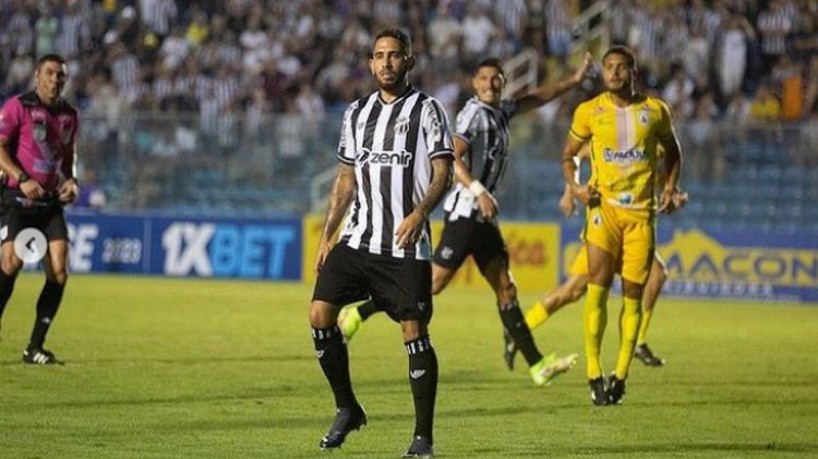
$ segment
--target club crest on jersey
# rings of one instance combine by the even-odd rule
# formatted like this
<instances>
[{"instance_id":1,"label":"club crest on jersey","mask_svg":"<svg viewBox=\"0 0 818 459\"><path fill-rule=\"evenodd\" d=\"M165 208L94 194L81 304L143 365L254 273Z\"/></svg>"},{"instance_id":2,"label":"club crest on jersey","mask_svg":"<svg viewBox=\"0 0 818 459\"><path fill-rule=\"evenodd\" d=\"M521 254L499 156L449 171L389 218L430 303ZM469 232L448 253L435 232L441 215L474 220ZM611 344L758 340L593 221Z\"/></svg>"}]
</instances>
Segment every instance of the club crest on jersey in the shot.
<instances>
[{"instance_id":1,"label":"club crest on jersey","mask_svg":"<svg viewBox=\"0 0 818 459\"><path fill-rule=\"evenodd\" d=\"M633 203L634 199L634 198L633 194L629 193L620 193L617 198L618 202L623 205L629 205Z\"/></svg>"},{"instance_id":2,"label":"club crest on jersey","mask_svg":"<svg viewBox=\"0 0 818 459\"><path fill-rule=\"evenodd\" d=\"M598 227L601 225L602 221L602 217L600 214L596 213L595 212L592 218L592 222L594 226Z\"/></svg>"},{"instance_id":3,"label":"club crest on jersey","mask_svg":"<svg viewBox=\"0 0 818 459\"><path fill-rule=\"evenodd\" d=\"M395 134L406 134L409 130L410 119L407 117L401 117L396 120L394 128Z\"/></svg>"},{"instance_id":4,"label":"club crest on jersey","mask_svg":"<svg viewBox=\"0 0 818 459\"><path fill-rule=\"evenodd\" d=\"M33 128L32 127L34 139L38 142L43 142L46 140L47 132L47 128L45 122L35 122Z\"/></svg>"},{"instance_id":5,"label":"club crest on jersey","mask_svg":"<svg viewBox=\"0 0 818 459\"><path fill-rule=\"evenodd\" d=\"M645 126L648 124L649 120L649 116L647 110L644 110L640 112L639 116L639 120L642 125Z\"/></svg>"}]
</instances>

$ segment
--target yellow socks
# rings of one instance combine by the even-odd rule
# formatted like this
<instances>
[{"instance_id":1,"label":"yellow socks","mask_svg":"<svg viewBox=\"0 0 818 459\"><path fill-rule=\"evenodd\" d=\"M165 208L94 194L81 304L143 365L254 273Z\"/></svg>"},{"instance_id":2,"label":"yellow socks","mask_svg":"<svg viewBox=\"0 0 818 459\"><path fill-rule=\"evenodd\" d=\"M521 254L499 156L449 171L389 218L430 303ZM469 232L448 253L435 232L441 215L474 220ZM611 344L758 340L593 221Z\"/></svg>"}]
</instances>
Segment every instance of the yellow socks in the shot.
<instances>
[{"instance_id":1,"label":"yellow socks","mask_svg":"<svg viewBox=\"0 0 818 459\"><path fill-rule=\"evenodd\" d=\"M624 381L627 377L629 368L633 357L637 336L639 332L642 313L642 300L623 297L623 306L622 313L620 317L620 347L615 372L617 378Z\"/></svg>"},{"instance_id":2,"label":"yellow socks","mask_svg":"<svg viewBox=\"0 0 818 459\"><path fill-rule=\"evenodd\" d=\"M601 345L604 332L607 321L607 302L609 289L593 284L589 284L587 294L583 316L585 349L587 365L587 376L590 381L602 376L602 368L600 360Z\"/></svg>"},{"instance_id":3,"label":"yellow socks","mask_svg":"<svg viewBox=\"0 0 818 459\"><path fill-rule=\"evenodd\" d=\"M646 309L642 311L642 316L640 324L639 329L637 340L637 345L645 344L647 342L646 338L647 330L649 326L650 321L652 317L652 310Z\"/></svg>"},{"instance_id":4,"label":"yellow socks","mask_svg":"<svg viewBox=\"0 0 818 459\"><path fill-rule=\"evenodd\" d=\"M525 317L526 324L527 324L529 329L532 330L542 325L546 322L549 317L548 311L546 310L546 306L540 301L535 304L526 312Z\"/></svg>"}]
</instances>

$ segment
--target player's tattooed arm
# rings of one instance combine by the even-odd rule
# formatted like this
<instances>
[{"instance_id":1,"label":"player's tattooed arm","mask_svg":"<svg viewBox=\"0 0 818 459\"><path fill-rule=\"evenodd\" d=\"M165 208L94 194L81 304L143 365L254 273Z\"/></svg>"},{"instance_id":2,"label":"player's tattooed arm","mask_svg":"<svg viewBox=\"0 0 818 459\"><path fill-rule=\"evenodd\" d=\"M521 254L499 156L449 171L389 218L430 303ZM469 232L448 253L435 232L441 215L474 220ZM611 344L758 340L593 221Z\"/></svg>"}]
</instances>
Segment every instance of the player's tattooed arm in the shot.
<instances>
[{"instance_id":1,"label":"player's tattooed arm","mask_svg":"<svg viewBox=\"0 0 818 459\"><path fill-rule=\"evenodd\" d=\"M433 211L443 198L451 186L452 182L452 162L451 158L436 158L431 160L433 172L432 179L426 194L415 208L401 223L395 233L398 247L404 247L417 242L429 214Z\"/></svg>"},{"instance_id":2,"label":"player's tattooed arm","mask_svg":"<svg viewBox=\"0 0 818 459\"><path fill-rule=\"evenodd\" d=\"M329 196L326 216L315 262L315 269L316 273L319 271L331 248L333 238L355 194L356 181L354 167L346 164L340 164L336 176L334 183Z\"/></svg>"}]
</instances>

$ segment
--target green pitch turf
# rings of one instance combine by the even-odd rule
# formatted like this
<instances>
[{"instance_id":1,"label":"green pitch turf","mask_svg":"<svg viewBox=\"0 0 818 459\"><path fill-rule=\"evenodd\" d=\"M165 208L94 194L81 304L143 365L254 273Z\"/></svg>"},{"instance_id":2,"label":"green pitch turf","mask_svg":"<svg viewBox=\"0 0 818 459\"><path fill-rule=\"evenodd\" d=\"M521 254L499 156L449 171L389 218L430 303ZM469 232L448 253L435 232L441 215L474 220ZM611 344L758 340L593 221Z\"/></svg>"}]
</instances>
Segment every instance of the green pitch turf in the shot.
<instances>
[{"instance_id":1,"label":"green pitch turf","mask_svg":"<svg viewBox=\"0 0 818 459\"><path fill-rule=\"evenodd\" d=\"M0 458L50 458L255 457L300 458L323 457L316 446L333 419L333 399L313 354L307 316L310 287L293 284L89 276L74 276L46 346L67 362L65 366L35 367L20 364L20 353L28 338L42 276L28 273L20 278L0 330ZM439 386L435 445L440 458L555 457L818 457L818 307L662 300L653 319L650 342L655 351L668 359L667 367L656 369L634 362L623 406L592 407L584 374L584 361L548 388L534 387L518 358L518 369L509 374L501 358L501 325L490 293L450 290L437 297L431 334L440 360L441 378ZM357 393L369 414L369 426L350 435L342 450L331 454L333 458L398 458L409 443L413 421L405 352L397 327L382 316L372 319L350 344L353 379ZM534 334L542 351L582 352L581 306L574 305L556 315ZM604 351L606 368L612 370L616 347L618 304L612 303ZM525 294L521 303L526 307L537 297Z\"/></svg>"}]
</instances>

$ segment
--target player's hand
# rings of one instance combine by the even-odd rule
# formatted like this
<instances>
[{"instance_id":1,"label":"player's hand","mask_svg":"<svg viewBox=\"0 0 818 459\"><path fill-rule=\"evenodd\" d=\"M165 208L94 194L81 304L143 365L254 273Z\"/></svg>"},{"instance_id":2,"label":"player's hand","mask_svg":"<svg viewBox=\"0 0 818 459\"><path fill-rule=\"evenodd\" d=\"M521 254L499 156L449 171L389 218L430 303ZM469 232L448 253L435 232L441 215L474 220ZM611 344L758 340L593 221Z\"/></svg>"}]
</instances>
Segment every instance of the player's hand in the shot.
<instances>
[{"instance_id":1,"label":"player's hand","mask_svg":"<svg viewBox=\"0 0 818 459\"><path fill-rule=\"evenodd\" d=\"M665 214L669 214L676 210L676 203L678 193L676 187L670 188L664 188L660 196L660 204L658 210L658 212Z\"/></svg>"},{"instance_id":2,"label":"player's hand","mask_svg":"<svg viewBox=\"0 0 818 459\"><path fill-rule=\"evenodd\" d=\"M420 211L416 209L403 220L395 231L395 235L398 248L404 248L413 245L418 241L422 233L423 226L426 219L425 215Z\"/></svg>"},{"instance_id":3,"label":"player's hand","mask_svg":"<svg viewBox=\"0 0 818 459\"><path fill-rule=\"evenodd\" d=\"M498 213L499 209L498 203L494 197L489 192L485 192L477 198L478 204L479 209L481 214L484 219L489 220L494 219Z\"/></svg>"},{"instance_id":4,"label":"player's hand","mask_svg":"<svg viewBox=\"0 0 818 459\"><path fill-rule=\"evenodd\" d=\"M328 241L322 239L319 243L316 255L314 266L314 274L317 276L320 272L327 257L333 245Z\"/></svg>"},{"instance_id":5,"label":"player's hand","mask_svg":"<svg viewBox=\"0 0 818 459\"><path fill-rule=\"evenodd\" d=\"M59 201L65 203L72 203L76 201L79 196L79 187L75 179L70 179L63 182L58 191Z\"/></svg>"},{"instance_id":6,"label":"player's hand","mask_svg":"<svg viewBox=\"0 0 818 459\"><path fill-rule=\"evenodd\" d=\"M574 197L570 192L565 192L561 197L558 204L560 209L565 217L570 217L577 214L577 210L576 205Z\"/></svg>"},{"instance_id":7,"label":"player's hand","mask_svg":"<svg viewBox=\"0 0 818 459\"><path fill-rule=\"evenodd\" d=\"M594 63L592 54L590 52L586 52L579 66L573 75L572 80L577 84L581 83L585 78L590 78L594 72Z\"/></svg>"},{"instance_id":8,"label":"player's hand","mask_svg":"<svg viewBox=\"0 0 818 459\"><path fill-rule=\"evenodd\" d=\"M33 179L29 179L19 185L20 190L25 196L27 198L36 200L45 197L46 193L42 187L37 181Z\"/></svg>"},{"instance_id":9,"label":"player's hand","mask_svg":"<svg viewBox=\"0 0 818 459\"><path fill-rule=\"evenodd\" d=\"M601 202L601 195L594 187L585 185L580 185L572 189L574 196L585 206L589 208L597 207Z\"/></svg>"},{"instance_id":10,"label":"player's hand","mask_svg":"<svg viewBox=\"0 0 818 459\"><path fill-rule=\"evenodd\" d=\"M689 199L689 194L677 188L677 191L674 198L674 206L678 209L684 207Z\"/></svg>"}]
</instances>

